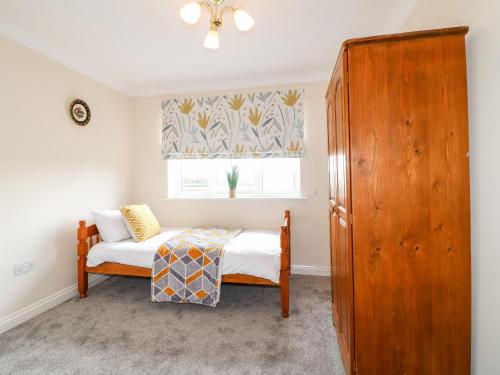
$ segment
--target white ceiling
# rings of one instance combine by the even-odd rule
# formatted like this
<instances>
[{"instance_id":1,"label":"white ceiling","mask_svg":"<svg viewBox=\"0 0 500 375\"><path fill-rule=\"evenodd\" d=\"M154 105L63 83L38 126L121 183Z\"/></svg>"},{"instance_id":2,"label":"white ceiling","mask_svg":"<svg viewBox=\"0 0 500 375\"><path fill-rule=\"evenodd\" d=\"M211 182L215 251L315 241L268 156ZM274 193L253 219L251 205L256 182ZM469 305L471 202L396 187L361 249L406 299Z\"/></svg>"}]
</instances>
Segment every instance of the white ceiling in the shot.
<instances>
[{"instance_id":1,"label":"white ceiling","mask_svg":"<svg viewBox=\"0 0 500 375\"><path fill-rule=\"evenodd\" d=\"M202 48L203 40L208 28L208 18L206 12L196 26L188 26L181 21L177 13L187 0L0 0L0 34L21 44L29 47L104 84L131 96L145 96L179 92L197 91L328 79L342 41L348 38L398 31L416 0L226 0L226 3L242 7L254 17L256 24L253 30L246 34L238 33L230 16L226 16L221 35L221 47L215 52Z\"/></svg>"}]
</instances>

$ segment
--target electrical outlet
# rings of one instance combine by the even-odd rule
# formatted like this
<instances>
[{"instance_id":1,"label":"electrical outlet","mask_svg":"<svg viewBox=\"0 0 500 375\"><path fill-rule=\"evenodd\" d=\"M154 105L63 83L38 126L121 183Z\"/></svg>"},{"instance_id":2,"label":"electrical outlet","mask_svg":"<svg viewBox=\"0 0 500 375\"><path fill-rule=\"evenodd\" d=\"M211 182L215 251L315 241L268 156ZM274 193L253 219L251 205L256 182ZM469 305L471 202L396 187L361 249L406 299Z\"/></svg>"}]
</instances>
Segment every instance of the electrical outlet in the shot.
<instances>
[{"instance_id":1,"label":"electrical outlet","mask_svg":"<svg viewBox=\"0 0 500 375\"><path fill-rule=\"evenodd\" d=\"M14 264L14 275L17 276L27 273L32 271L34 267L34 264L32 260L31 260L20 263Z\"/></svg>"}]
</instances>

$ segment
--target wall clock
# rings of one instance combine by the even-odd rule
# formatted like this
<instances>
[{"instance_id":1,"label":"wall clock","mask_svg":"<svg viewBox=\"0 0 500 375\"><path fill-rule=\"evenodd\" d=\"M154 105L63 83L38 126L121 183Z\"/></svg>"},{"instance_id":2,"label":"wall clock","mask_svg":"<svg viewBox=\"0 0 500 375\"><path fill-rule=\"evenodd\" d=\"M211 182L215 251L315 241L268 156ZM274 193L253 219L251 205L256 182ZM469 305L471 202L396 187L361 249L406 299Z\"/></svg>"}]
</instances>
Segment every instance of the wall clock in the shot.
<instances>
[{"instance_id":1,"label":"wall clock","mask_svg":"<svg viewBox=\"0 0 500 375\"><path fill-rule=\"evenodd\" d=\"M89 122L91 117L91 113L88 105L82 100L76 98L70 105L70 114L73 120L76 124L80 126L86 126Z\"/></svg>"}]
</instances>

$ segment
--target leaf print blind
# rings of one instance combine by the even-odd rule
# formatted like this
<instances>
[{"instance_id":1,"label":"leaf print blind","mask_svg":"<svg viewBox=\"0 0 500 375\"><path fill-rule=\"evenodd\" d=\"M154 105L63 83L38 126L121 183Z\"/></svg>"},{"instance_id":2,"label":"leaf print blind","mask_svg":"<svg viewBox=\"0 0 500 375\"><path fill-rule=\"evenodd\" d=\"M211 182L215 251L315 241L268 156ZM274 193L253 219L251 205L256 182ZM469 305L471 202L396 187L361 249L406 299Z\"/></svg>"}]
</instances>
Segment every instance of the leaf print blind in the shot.
<instances>
[{"instance_id":1,"label":"leaf print blind","mask_svg":"<svg viewBox=\"0 0 500 375\"><path fill-rule=\"evenodd\" d=\"M277 90L248 94L224 95L209 97L169 99L162 102L162 149L163 159L240 158L265 158L302 157L304 145L304 90Z\"/></svg>"}]
</instances>

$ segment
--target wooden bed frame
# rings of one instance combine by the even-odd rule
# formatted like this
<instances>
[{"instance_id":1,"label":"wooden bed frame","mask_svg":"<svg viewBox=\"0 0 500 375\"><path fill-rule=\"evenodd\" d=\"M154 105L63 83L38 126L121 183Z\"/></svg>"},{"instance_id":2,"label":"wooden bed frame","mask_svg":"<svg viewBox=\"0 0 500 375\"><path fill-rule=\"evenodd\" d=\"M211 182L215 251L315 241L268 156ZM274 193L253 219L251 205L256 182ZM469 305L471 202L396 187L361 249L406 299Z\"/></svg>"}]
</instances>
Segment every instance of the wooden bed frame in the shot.
<instances>
[{"instance_id":1,"label":"wooden bed frame","mask_svg":"<svg viewBox=\"0 0 500 375\"><path fill-rule=\"evenodd\" d=\"M87 226L85 221L80 221L77 232L78 244L78 287L80 298L86 298L88 290L88 273L145 277L151 278L152 269L107 262L95 267L87 267L87 255L91 246L102 241L96 225ZM286 210L284 217L284 222L281 228L280 241L281 239L281 257L280 280L278 284L267 279L241 274L228 274L222 276L222 282L226 283L272 286L279 286L281 294L281 308L283 317L288 319L289 313L289 286L291 242L291 220L290 211Z\"/></svg>"}]
</instances>

